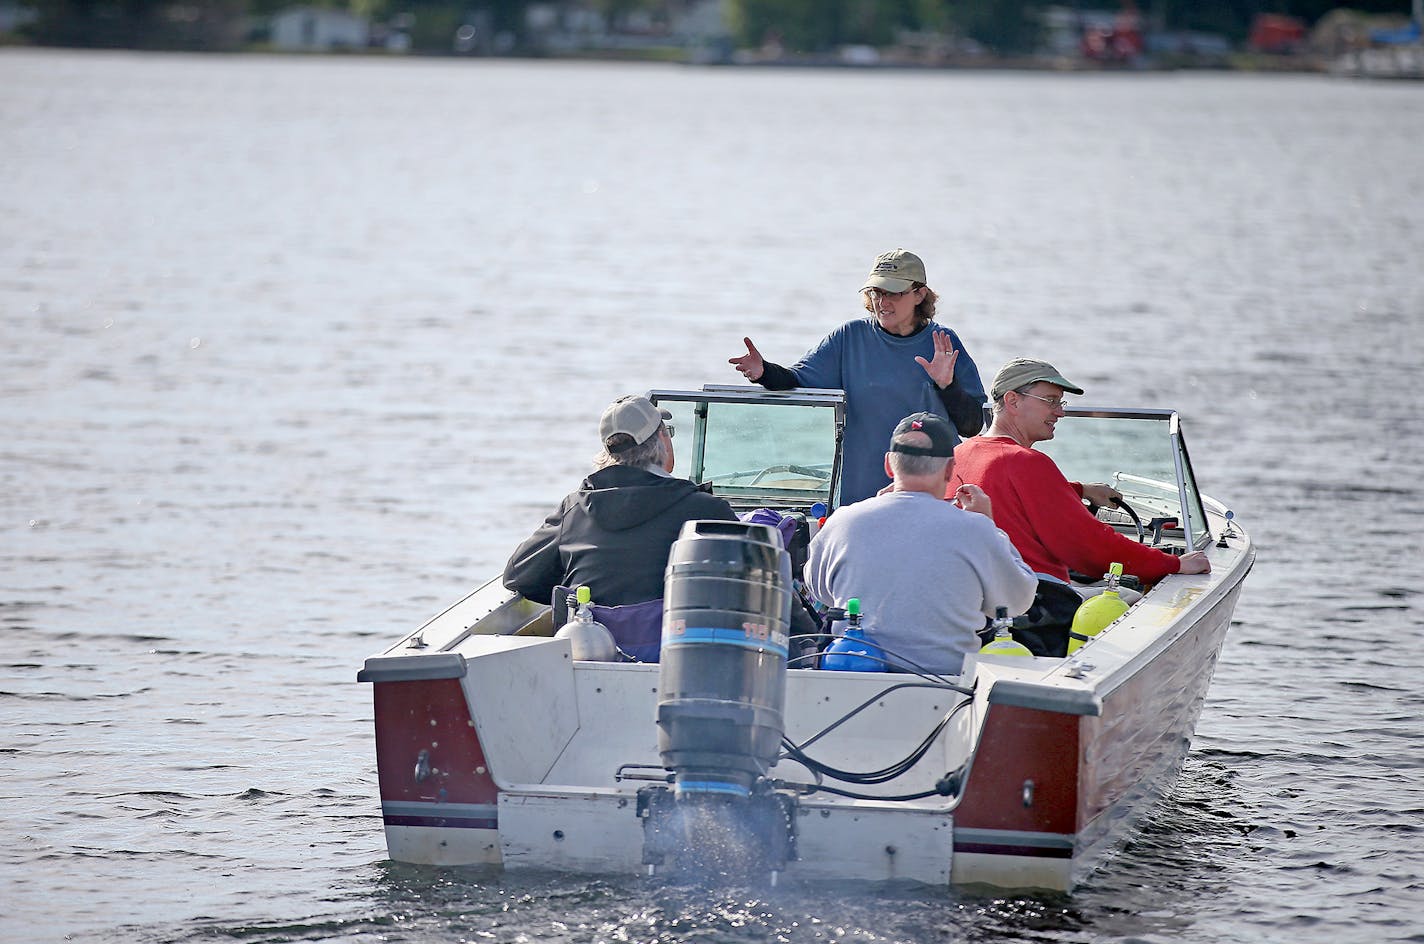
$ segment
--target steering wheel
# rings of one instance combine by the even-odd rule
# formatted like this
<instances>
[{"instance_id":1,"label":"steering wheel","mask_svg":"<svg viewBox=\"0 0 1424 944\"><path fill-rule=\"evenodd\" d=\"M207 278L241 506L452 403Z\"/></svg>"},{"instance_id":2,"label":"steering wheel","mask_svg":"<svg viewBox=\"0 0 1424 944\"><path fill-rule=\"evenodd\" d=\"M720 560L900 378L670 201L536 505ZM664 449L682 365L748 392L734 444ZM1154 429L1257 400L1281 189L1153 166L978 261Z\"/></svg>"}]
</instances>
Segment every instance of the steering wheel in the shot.
<instances>
[{"instance_id":1,"label":"steering wheel","mask_svg":"<svg viewBox=\"0 0 1424 944\"><path fill-rule=\"evenodd\" d=\"M1129 516L1136 528L1139 543L1146 544L1146 532L1138 514L1130 505L1120 498L1113 498L1112 505ZM1088 501L1087 506L1095 518L1101 506Z\"/></svg>"}]
</instances>

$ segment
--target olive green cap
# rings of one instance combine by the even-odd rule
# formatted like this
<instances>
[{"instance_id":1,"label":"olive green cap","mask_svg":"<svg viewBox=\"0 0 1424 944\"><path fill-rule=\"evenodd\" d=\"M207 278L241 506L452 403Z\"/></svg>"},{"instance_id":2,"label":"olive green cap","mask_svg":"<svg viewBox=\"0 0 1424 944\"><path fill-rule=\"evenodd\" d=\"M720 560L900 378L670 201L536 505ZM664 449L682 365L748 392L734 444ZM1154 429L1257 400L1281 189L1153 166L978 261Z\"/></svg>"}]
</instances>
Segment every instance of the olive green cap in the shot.
<instances>
[{"instance_id":1,"label":"olive green cap","mask_svg":"<svg viewBox=\"0 0 1424 944\"><path fill-rule=\"evenodd\" d=\"M1029 358L1015 358L1003 366L995 376L991 385L990 393L991 399L998 400L1007 392L1038 382L1046 382L1054 384L1062 388L1067 392L1079 395L1083 394L1083 389L1064 378L1054 366L1045 361Z\"/></svg>"}]
</instances>

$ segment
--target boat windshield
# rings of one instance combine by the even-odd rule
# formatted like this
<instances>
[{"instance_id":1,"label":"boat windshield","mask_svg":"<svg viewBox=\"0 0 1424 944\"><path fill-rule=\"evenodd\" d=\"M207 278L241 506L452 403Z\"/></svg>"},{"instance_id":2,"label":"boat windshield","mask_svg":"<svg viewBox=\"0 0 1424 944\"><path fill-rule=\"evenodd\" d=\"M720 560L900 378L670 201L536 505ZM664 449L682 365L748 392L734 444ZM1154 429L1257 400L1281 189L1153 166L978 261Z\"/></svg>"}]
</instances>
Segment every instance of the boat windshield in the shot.
<instances>
[{"instance_id":1,"label":"boat windshield","mask_svg":"<svg viewBox=\"0 0 1424 944\"><path fill-rule=\"evenodd\" d=\"M727 499L737 510L765 507L806 512L817 501L833 508L840 471L839 453L845 401L841 391L801 390L782 392L710 385L699 392L651 390L648 397L673 414L675 475L700 483L711 483L715 494Z\"/></svg>"},{"instance_id":2,"label":"boat windshield","mask_svg":"<svg viewBox=\"0 0 1424 944\"><path fill-rule=\"evenodd\" d=\"M709 385L697 391L653 390L646 395L673 415L675 475L711 485L715 494L727 499L738 512L763 507L808 513L818 501L830 509L837 507L845 400L842 391L805 389L770 391L742 386ZM1120 530L1154 543L1200 549L1212 538L1175 411L1074 408L1058 423L1055 438L1035 446L1052 457L1070 480L1107 483L1118 489L1137 518L1120 509L1102 509L1098 516Z\"/></svg>"},{"instance_id":3,"label":"boat windshield","mask_svg":"<svg viewBox=\"0 0 1424 944\"><path fill-rule=\"evenodd\" d=\"M1135 511L1147 534L1147 540L1199 549L1210 540L1207 521L1181 431L1178 414L1167 410L1129 410L1071 409L1057 425L1054 438L1035 446L1053 458L1069 481L1106 482L1121 492L1127 505ZM1104 508L1098 516L1121 530L1135 532L1138 524L1125 512Z\"/></svg>"}]
</instances>

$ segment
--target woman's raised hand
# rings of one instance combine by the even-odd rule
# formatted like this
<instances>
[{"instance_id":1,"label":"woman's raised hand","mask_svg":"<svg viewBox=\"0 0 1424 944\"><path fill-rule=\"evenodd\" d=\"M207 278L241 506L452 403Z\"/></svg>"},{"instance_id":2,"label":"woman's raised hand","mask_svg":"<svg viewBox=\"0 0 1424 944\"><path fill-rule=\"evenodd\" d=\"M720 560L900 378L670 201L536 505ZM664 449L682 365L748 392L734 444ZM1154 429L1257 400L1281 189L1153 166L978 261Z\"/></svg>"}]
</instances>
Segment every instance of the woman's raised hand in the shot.
<instances>
[{"instance_id":1,"label":"woman's raised hand","mask_svg":"<svg viewBox=\"0 0 1424 944\"><path fill-rule=\"evenodd\" d=\"M959 353L954 347L947 332L937 331L932 334L935 351L933 361L917 355L915 359L937 385L943 389L953 383L955 366Z\"/></svg>"},{"instance_id":2,"label":"woman's raised hand","mask_svg":"<svg viewBox=\"0 0 1424 944\"><path fill-rule=\"evenodd\" d=\"M764 372L765 364L763 357L749 338L744 337L744 343L747 349L747 353L740 356L729 358L729 363L733 365L748 381L755 382L759 380Z\"/></svg>"}]
</instances>

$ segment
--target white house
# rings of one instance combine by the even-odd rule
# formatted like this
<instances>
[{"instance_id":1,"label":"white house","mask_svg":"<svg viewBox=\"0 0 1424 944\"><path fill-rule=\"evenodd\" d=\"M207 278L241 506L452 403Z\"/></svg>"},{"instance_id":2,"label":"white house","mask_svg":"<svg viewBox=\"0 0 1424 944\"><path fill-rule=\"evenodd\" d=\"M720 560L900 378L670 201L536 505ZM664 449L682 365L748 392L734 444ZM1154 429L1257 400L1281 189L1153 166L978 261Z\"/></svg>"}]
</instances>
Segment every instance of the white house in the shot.
<instances>
[{"instance_id":1,"label":"white house","mask_svg":"<svg viewBox=\"0 0 1424 944\"><path fill-rule=\"evenodd\" d=\"M367 46L371 27L366 19L342 10L301 6L290 8L273 15L270 22L271 43L276 49L296 51L326 51L343 48L363 48Z\"/></svg>"}]
</instances>

